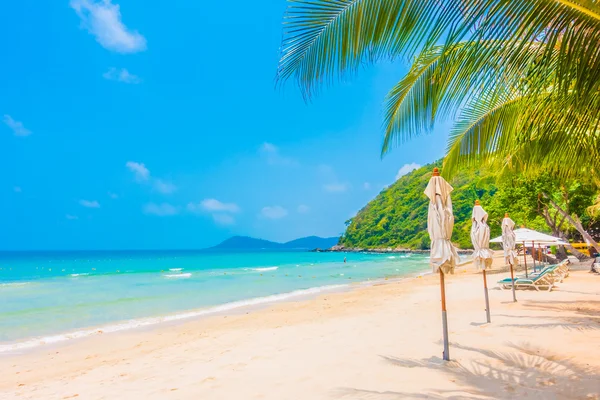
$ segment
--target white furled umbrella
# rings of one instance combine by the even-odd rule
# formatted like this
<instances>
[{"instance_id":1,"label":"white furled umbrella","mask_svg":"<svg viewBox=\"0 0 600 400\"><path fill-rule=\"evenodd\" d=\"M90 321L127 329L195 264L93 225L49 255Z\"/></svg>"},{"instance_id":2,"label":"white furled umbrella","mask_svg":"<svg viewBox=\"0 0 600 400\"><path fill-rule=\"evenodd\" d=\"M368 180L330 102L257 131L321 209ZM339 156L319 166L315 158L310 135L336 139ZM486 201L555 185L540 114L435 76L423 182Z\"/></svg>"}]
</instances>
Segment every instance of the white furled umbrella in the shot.
<instances>
[{"instance_id":1,"label":"white furled umbrella","mask_svg":"<svg viewBox=\"0 0 600 400\"><path fill-rule=\"evenodd\" d=\"M444 346L443 359L449 361L448 329L447 322L444 274L454 273L454 269L459 260L458 254L451 242L454 219L450 194L453 189L440 175L438 168L434 168L433 175L428 184L424 192L430 200L428 212L428 231L431 241L430 265L431 265L434 273L439 273L441 290L443 334Z\"/></svg>"},{"instance_id":2,"label":"white furled umbrella","mask_svg":"<svg viewBox=\"0 0 600 400\"><path fill-rule=\"evenodd\" d=\"M493 259L493 254L489 247L490 233L490 229L487 223L488 215L481 206L478 199L476 200L472 215L472 219L471 240L474 247L473 259L477 269L483 271L484 290L485 296L487 322L490 323L491 319L489 305L489 299L487 286L486 271L491 267Z\"/></svg>"},{"instance_id":3,"label":"white furled umbrella","mask_svg":"<svg viewBox=\"0 0 600 400\"><path fill-rule=\"evenodd\" d=\"M513 300L515 302L517 301L516 297L516 293L514 275L513 267L516 263L517 259L517 254L515 249L516 243L516 235L514 231L515 224L513 220L509 217L508 213L505 213L505 216L502 222L502 244L504 252L504 256L505 262L509 264L511 273Z\"/></svg>"}]
</instances>

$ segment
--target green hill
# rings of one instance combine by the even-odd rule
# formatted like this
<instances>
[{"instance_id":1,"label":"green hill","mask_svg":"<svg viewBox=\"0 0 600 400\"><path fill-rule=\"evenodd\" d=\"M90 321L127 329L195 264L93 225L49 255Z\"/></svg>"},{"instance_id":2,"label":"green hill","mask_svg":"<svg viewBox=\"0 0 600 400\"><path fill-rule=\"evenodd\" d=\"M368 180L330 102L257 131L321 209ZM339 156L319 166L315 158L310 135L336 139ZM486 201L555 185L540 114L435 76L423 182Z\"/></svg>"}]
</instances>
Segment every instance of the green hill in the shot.
<instances>
[{"instance_id":1,"label":"green hill","mask_svg":"<svg viewBox=\"0 0 600 400\"><path fill-rule=\"evenodd\" d=\"M441 160L407 174L383 191L363 208L355 217L348 221L346 231L340 240L340 244L347 247L362 248L395 248L428 249L430 245L427 227L428 198L423 194L435 166L441 167ZM455 220L455 226L452 240L459 248L471 248L470 236L472 208L476 199L480 200L483 206L490 215L490 225L493 237L501 234L500 223L503 214L493 211L492 198L497 190L494 178L474 169L462 171L450 182L454 188L452 197Z\"/></svg>"}]
</instances>

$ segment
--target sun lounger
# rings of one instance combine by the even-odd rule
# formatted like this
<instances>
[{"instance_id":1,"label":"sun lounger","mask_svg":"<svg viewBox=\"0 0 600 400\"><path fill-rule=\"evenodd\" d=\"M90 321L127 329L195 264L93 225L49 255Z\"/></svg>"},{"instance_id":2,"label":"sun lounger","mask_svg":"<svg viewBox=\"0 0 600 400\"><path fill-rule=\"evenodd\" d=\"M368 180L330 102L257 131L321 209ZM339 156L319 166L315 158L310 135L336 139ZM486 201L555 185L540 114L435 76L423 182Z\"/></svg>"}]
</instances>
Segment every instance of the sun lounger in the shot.
<instances>
[{"instance_id":1,"label":"sun lounger","mask_svg":"<svg viewBox=\"0 0 600 400\"><path fill-rule=\"evenodd\" d=\"M518 289L534 288L538 291L543 290L551 291L557 278L554 274L554 272L559 266L553 266L556 268L547 268L538 274L533 275L528 278L519 277L515 279L515 288ZM501 288L508 289L512 288L512 282L511 278L507 278L498 282Z\"/></svg>"}]
</instances>

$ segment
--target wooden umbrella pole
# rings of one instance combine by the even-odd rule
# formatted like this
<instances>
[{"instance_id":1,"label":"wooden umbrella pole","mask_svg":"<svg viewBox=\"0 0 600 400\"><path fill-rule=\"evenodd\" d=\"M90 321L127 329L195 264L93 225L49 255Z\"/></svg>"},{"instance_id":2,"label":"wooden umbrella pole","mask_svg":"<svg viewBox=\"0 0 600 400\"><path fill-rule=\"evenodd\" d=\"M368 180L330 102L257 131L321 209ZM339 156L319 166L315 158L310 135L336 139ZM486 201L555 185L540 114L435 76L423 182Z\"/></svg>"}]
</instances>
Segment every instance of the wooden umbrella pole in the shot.
<instances>
[{"instance_id":1,"label":"wooden umbrella pole","mask_svg":"<svg viewBox=\"0 0 600 400\"><path fill-rule=\"evenodd\" d=\"M509 262L510 268L511 277L512 285L513 301L516 302L517 302L516 295L515 281L514 276L513 267L512 263Z\"/></svg>"},{"instance_id":2,"label":"wooden umbrella pole","mask_svg":"<svg viewBox=\"0 0 600 400\"><path fill-rule=\"evenodd\" d=\"M527 264L526 257L526 250L525 242L523 242L523 248L524 258L524 262L525 268L526 278L528 278Z\"/></svg>"},{"instance_id":3,"label":"wooden umbrella pole","mask_svg":"<svg viewBox=\"0 0 600 400\"><path fill-rule=\"evenodd\" d=\"M443 334L443 339L444 345L443 358L446 362L450 360L449 355L448 330L447 319L446 306L445 293L445 289L444 274L441 268L439 269L440 279L441 294L442 308L442 312Z\"/></svg>"},{"instance_id":4,"label":"wooden umbrella pole","mask_svg":"<svg viewBox=\"0 0 600 400\"><path fill-rule=\"evenodd\" d=\"M486 270L484 268L483 273L484 289L485 295L486 311L487 323L491 323L490 309L489 304L489 298L488 291L486 274ZM514 283L513 281L513 285L514 287Z\"/></svg>"}]
</instances>

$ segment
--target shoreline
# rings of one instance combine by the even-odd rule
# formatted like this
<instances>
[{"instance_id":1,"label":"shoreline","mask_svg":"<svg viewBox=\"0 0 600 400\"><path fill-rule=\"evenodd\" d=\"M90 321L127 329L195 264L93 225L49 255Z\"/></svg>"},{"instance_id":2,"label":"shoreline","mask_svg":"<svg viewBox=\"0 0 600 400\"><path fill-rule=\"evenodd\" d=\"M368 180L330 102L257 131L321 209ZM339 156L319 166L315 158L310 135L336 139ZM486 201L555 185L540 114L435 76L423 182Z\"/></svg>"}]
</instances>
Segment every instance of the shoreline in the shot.
<instances>
[{"instance_id":1,"label":"shoreline","mask_svg":"<svg viewBox=\"0 0 600 400\"><path fill-rule=\"evenodd\" d=\"M387 247L389 248L360 248L346 247L341 245L337 245L327 249L323 249L317 248L309 251L311 252L334 253L353 253L376 254L419 254L424 255L430 253L429 249L425 250L417 249L395 248ZM473 253L473 249L460 249L456 248L458 255L469 255Z\"/></svg>"},{"instance_id":2,"label":"shoreline","mask_svg":"<svg viewBox=\"0 0 600 400\"><path fill-rule=\"evenodd\" d=\"M328 285L318 286L265 296L250 298L201 308L185 310L164 315L152 316L114 322L96 326L84 327L80 329L26 338L10 342L0 342L0 358L25 352L34 351L38 348L44 348L80 340L96 336L130 331L158 329L160 326L181 324L191 321L196 321L228 313L237 314L245 311L252 312L274 304L289 302L298 302L310 300L324 294L344 292L384 283L391 283L408 279L414 279L430 274L429 270L416 273L411 273L404 275L397 275L386 278L368 279L345 284ZM457 266L461 266L471 261L468 260Z\"/></svg>"}]
</instances>

